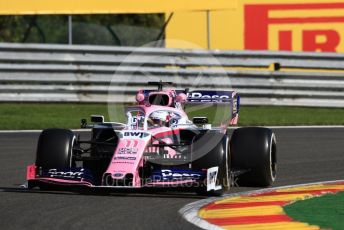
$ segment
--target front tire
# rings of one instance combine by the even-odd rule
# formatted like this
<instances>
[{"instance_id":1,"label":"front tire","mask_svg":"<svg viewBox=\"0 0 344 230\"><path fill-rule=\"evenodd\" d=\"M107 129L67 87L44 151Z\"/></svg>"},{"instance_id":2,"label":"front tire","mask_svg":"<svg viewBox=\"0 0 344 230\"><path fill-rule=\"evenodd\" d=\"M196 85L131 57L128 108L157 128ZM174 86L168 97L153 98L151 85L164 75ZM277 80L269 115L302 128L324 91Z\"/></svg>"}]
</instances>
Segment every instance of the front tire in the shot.
<instances>
[{"instance_id":1,"label":"front tire","mask_svg":"<svg viewBox=\"0 0 344 230\"><path fill-rule=\"evenodd\" d=\"M73 166L74 162L72 160L72 156L73 146L76 140L76 136L71 130L61 129L47 129L42 131L40 135L37 148L36 161L36 166L45 169L69 169Z\"/></svg>"},{"instance_id":2,"label":"front tire","mask_svg":"<svg viewBox=\"0 0 344 230\"><path fill-rule=\"evenodd\" d=\"M230 144L233 168L241 170L247 170L247 172L239 176L237 182L239 185L264 187L271 186L276 179L277 165L277 154L275 134L269 128L255 127L247 127L235 129L232 135Z\"/></svg>"}]
</instances>

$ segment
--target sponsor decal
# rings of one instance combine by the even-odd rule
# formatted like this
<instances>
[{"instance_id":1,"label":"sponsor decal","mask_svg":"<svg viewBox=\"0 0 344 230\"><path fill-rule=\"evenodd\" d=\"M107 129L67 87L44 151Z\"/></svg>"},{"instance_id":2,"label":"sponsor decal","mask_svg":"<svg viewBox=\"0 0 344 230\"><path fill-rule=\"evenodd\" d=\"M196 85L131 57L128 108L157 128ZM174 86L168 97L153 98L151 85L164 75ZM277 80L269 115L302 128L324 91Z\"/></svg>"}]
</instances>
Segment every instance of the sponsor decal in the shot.
<instances>
[{"instance_id":1,"label":"sponsor decal","mask_svg":"<svg viewBox=\"0 0 344 230\"><path fill-rule=\"evenodd\" d=\"M134 140L128 139L130 140L123 140L125 143L125 147L122 147L117 150L116 155L120 155L125 154L133 155L138 153L138 149L137 147L139 142L138 140Z\"/></svg>"},{"instance_id":2,"label":"sponsor decal","mask_svg":"<svg viewBox=\"0 0 344 230\"><path fill-rule=\"evenodd\" d=\"M113 177L115 177L120 178L124 176L124 174L122 173L117 173L119 172L115 173L114 172Z\"/></svg>"},{"instance_id":3,"label":"sponsor decal","mask_svg":"<svg viewBox=\"0 0 344 230\"><path fill-rule=\"evenodd\" d=\"M84 174L84 170L82 167L80 170L74 171L59 171L56 169L49 169L48 173L46 173L50 176L48 177L57 178L76 179L81 179Z\"/></svg>"},{"instance_id":4,"label":"sponsor decal","mask_svg":"<svg viewBox=\"0 0 344 230\"><path fill-rule=\"evenodd\" d=\"M309 51L334 52L343 51L344 41L344 17L342 13L344 8L344 3L327 3L322 3L266 4L249 4L244 6L245 33L245 49L252 50L273 50L296 51L294 50Z\"/></svg>"},{"instance_id":5,"label":"sponsor decal","mask_svg":"<svg viewBox=\"0 0 344 230\"><path fill-rule=\"evenodd\" d=\"M128 157L116 156L115 155L114 160L136 160L136 157Z\"/></svg>"},{"instance_id":6,"label":"sponsor decal","mask_svg":"<svg viewBox=\"0 0 344 230\"><path fill-rule=\"evenodd\" d=\"M131 148L123 147L125 148L120 148L118 152L118 154L137 154L138 150L138 148Z\"/></svg>"},{"instance_id":7,"label":"sponsor decal","mask_svg":"<svg viewBox=\"0 0 344 230\"><path fill-rule=\"evenodd\" d=\"M218 171L218 167L212 167L207 170L207 191L216 190L218 190L222 188L222 186L217 186L216 184Z\"/></svg>"},{"instance_id":8,"label":"sponsor decal","mask_svg":"<svg viewBox=\"0 0 344 230\"><path fill-rule=\"evenodd\" d=\"M40 173L39 177L46 177L60 179L78 181L87 181L91 183L93 183L93 179L94 179L91 173L88 169L82 168L74 168L70 169L54 169L44 170Z\"/></svg>"},{"instance_id":9,"label":"sponsor decal","mask_svg":"<svg viewBox=\"0 0 344 230\"><path fill-rule=\"evenodd\" d=\"M153 174L152 179L156 181L156 180L161 181L161 180L164 181L183 180L187 180L191 179L198 180L204 177L204 173L199 171L183 170L166 169L162 169L160 170L154 171Z\"/></svg>"},{"instance_id":10,"label":"sponsor decal","mask_svg":"<svg viewBox=\"0 0 344 230\"><path fill-rule=\"evenodd\" d=\"M134 162L132 161L116 161L111 163L120 164L129 164L134 165Z\"/></svg>"},{"instance_id":11,"label":"sponsor decal","mask_svg":"<svg viewBox=\"0 0 344 230\"><path fill-rule=\"evenodd\" d=\"M149 133L137 131L125 131L123 137L126 138L144 138L150 135L149 134Z\"/></svg>"},{"instance_id":12,"label":"sponsor decal","mask_svg":"<svg viewBox=\"0 0 344 230\"><path fill-rule=\"evenodd\" d=\"M195 91L187 94L188 101L193 102L214 102L221 101L221 99L227 99L231 99L231 92L225 92L207 91L201 91L197 92ZM225 101L227 100L223 100Z\"/></svg>"}]
</instances>

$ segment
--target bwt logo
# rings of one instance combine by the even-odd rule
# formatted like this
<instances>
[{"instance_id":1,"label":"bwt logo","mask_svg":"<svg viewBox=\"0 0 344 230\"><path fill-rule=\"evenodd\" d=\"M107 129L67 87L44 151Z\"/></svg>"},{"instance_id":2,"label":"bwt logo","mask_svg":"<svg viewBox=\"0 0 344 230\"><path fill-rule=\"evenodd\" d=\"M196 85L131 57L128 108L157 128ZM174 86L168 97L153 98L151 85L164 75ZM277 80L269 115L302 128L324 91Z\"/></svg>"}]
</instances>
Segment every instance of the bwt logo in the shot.
<instances>
[{"instance_id":1,"label":"bwt logo","mask_svg":"<svg viewBox=\"0 0 344 230\"><path fill-rule=\"evenodd\" d=\"M124 135L126 137L136 137L143 138L144 134L143 132L125 132Z\"/></svg>"},{"instance_id":2,"label":"bwt logo","mask_svg":"<svg viewBox=\"0 0 344 230\"><path fill-rule=\"evenodd\" d=\"M124 138L144 138L148 136L149 136L149 134L144 132L128 131L126 132L124 132ZM130 143L131 143L130 141L129 145L127 141L127 147L130 147ZM136 147L138 143L137 143L132 147Z\"/></svg>"},{"instance_id":3,"label":"bwt logo","mask_svg":"<svg viewBox=\"0 0 344 230\"><path fill-rule=\"evenodd\" d=\"M339 50L344 51L344 3L306 3L304 4L269 4L245 5L244 11L245 13L245 49L258 50L280 50L291 51L296 50L309 51L336 52Z\"/></svg>"}]
</instances>

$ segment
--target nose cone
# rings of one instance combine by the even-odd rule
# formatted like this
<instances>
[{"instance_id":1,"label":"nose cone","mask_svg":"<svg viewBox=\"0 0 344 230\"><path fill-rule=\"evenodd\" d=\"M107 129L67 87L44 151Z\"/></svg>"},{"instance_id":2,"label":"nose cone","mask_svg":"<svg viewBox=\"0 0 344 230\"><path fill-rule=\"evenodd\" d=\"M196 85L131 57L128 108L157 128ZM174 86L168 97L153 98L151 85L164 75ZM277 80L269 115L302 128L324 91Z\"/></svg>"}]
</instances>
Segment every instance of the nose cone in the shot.
<instances>
[{"instance_id":1,"label":"nose cone","mask_svg":"<svg viewBox=\"0 0 344 230\"><path fill-rule=\"evenodd\" d=\"M130 181L130 186L137 187L141 187L140 178L138 173L138 169L142 161L142 157L147 145L151 139L151 133L138 130L125 130L120 133L120 138L118 142L117 146L110 164L103 177L104 178L103 182L107 184L104 185L110 185L110 182L115 181L117 184L113 186L128 186ZM126 181L124 184L123 180ZM131 177L128 179L127 177ZM108 181L105 180L108 179Z\"/></svg>"}]
</instances>

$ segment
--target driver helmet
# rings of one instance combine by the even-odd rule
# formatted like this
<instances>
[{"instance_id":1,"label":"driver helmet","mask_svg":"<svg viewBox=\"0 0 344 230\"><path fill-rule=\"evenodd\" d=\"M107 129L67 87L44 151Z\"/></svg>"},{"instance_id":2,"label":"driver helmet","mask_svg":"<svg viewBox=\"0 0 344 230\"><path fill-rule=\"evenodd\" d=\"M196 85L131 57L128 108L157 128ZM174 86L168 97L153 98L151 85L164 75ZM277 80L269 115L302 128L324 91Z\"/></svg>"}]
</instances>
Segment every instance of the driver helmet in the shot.
<instances>
[{"instance_id":1,"label":"driver helmet","mask_svg":"<svg viewBox=\"0 0 344 230\"><path fill-rule=\"evenodd\" d=\"M168 126L170 118L170 116L168 112L166 111L155 111L157 112L153 112L150 116L150 118L154 126Z\"/></svg>"}]
</instances>

